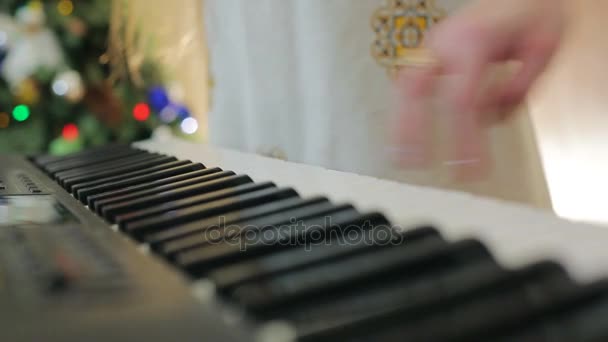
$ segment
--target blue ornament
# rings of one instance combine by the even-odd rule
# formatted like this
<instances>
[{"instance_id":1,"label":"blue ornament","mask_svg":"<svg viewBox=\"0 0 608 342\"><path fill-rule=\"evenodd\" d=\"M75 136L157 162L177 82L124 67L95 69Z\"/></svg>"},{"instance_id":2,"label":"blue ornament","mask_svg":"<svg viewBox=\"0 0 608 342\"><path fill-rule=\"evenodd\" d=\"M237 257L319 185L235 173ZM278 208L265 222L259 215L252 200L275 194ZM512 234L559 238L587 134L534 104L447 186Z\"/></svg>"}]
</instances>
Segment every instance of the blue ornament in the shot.
<instances>
[{"instance_id":1,"label":"blue ornament","mask_svg":"<svg viewBox=\"0 0 608 342\"><path fill-rule=\"evenodd\" d=\"M178 116L179 119L183 119L182 120L191 116L191 114L187 107L186 107L182 105L176 105Z\"/></svg>"},{"instance_id":2,"label":"blue ornament","mask_svg":"<svg viewBox=\"0 0 608 342\"><path fill-rule=\"evenodd\" d=\"M166 90L160 86L151 87L148 91L148 101L153 110L157 112L161 111L170 104L169 97Z\"/></svg>"}]
</instances>

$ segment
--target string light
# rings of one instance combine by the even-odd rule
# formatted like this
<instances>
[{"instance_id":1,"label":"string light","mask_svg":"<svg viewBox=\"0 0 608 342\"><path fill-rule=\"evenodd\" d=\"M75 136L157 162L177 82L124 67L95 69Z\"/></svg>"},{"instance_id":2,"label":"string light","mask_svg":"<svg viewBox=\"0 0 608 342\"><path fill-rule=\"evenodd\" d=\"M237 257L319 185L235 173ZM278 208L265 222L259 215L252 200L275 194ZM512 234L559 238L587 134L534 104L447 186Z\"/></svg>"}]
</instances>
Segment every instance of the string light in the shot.
<instances>
[{"instance_id":1,"label":"string light","mask_svg":"<svg viewBox=\"0 0 608 342\"><path fill-rule=\"evenodd\" d=\"M57 9L60 14L64 16L68 16L72 14L74 9L73 1L69 0L60 0L57 6Z\"/></svg>"},{"instance_id":2,"label":"string light","mask_svg":"<svg viewBox=\"0 0 608 342\"><path fill-rule=\"evenodd\" d=\"M28 119L30 115L30 110L28 106L24 105L19 105L14 108L14 109L12 113L14 119L19 122L22 122Z\"/></svg>"},{"instance_id":3,"label":"string light","mask_svg":"<svg viewBox=\"0 0 608 342\"><path fill-rule=\"evenodd\" d=\"M150 107L145 103L139 103L134 107L133 112L133 117L138 121L145 121L149 118L150 114Z\"/></svg>"},{"instance_id":4,"label":"string light","mask_svg":"<svg viewBox=\"0 0 608 342\"><path fill-rule=\"evenodd\" d=\"M198 124L197 120L191 117L185 119L181 122L180 127L183 132L187 134L194 134L198 129Z\"/></svg>"},{"instance_id":5,"label":"string light","mask_svg":"<svg viewBox=\"0 0 608 342\"><path fill-rule=\"evenodd\" d=\"M57 79L59 80L55 80L52 84L52 90L56 95L60 96L64 96L68 93L69 89L69 85L66 81L62 79Z\"/></svg>"},{"instance_id":6,"label":"string light","mask_svg":"<svg viewBox=\"0 0 608 342\"><path fill-rule=\"evenodd\" d=\"M74 124L73 123L69 123L64 126L62 130L62 137L66 140L70 141L75 140L79 137L79 131L78 127Z\"/></svg>"},{"instance_id":7,"label":"string light","mask_svg":"<svg viewBox=\"0 0 608 342\"><path fill-rule=\"evenodd\" d=\"M0 129L6 128L8 127L10 122L10 118L8 114L4 112L1 112L0 115Z\"/></svg>"}]
</instances>

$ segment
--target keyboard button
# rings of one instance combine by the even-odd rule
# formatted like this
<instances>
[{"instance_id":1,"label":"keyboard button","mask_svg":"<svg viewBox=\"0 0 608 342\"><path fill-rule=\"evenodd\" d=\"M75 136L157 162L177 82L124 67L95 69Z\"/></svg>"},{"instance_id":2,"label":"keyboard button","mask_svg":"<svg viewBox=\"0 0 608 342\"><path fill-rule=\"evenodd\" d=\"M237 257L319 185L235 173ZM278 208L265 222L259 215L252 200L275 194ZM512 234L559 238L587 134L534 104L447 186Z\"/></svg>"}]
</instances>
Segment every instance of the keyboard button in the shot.
<instances>
[{"instance_id":1,"label":"keyboard button","mask_svg":"<svg viewBox=\"0 0 608 342\"><path fill-rule=\"evenodd\" d=\"M277 202L273 202L246 209L231 212L223 214L220 219L215 218L199 220L183 225L173 227L169 230L159 232L147 235L144 240L153 250L158 250L162 246L173 241L177 243L178 250L196 246L204 243L205 232L211 229L223 229L247 220L251 220L293 209L323 203L329 203L325 197L316 197L308 199L303 199L298 197Z\"/></svg>"},{"instance_id":2,"label":"keyboard button","mask_svg":"<svg viewBox=\"0 0 608 342\"><path fill-rule=\"evenodd\" d=\"M191 179L180 183L194 183L193 185L183 186L173 186L171 190L159 192L154 190L154 194L119 203L108 205L101 209L104 217L111 222L116 222L115 219L117 215L133 212L166 202L191 196L207 193L226 188L253 182L250 177L242 175L231 175L233 172L225 171L196 179Z\"/></svg>"},{"instance_id":3,"label":"keyboard button","mask_svg":"<svg viewBox=\"0 0 608 342\"><path fill-rule=\"evenodd\" d=\"M166 214L145 219L121 226L122 230L136 239L141 240L147 234L176 225L183 224L198 219L202 219L217 216L230 211L242 209L270 202L283 200L284 199L299 196L295 190L288 188L270 188L223 199L212 202L170 212Z\"/></svg>"},{"instance_id":4,"label":"keyboard button","mask_svg":"<svg viewBox=\"0 0 608 342\"><path fill-rule=\"evenodd\" d=\"M237 262L256 257L285 248L298 246L306 238L301 234L309 234L313 230L326 230L335 225L359 215L351 205L339 205L307 219L294 217L287 217L287 222L283 225L273 225L262 223L258 225L241 224L246 229L241 234L232 238L228 237L220 243L213 243L178 253L174 257L176 265L194 277L200 276L213 269ZM250 231L252 235L248 236Z\"/></svg>"},{"instance_id":5,"label":"keyboard button","mask_svg":"<svg viewBox=\"0 0 608 342\"><path fill-rule=\"evenodd\" d=\"M212 271L207 277L212 280L219 291L227 293L236 287L255 280L286 273L292 270L299 270L313 266L317 264L358 254L370 253L393 244L411 244L423 239L442 239L436 229L430 228L421 228L407 233L399 234L391 228L389 222L381 214L374 213L361 215L357 222L349 224L353 226L361 227L362 232L368 236L361 235L357 237L351 233L351 239L342 235L322 242L312 243L299 248L289 249L244 262L232 265Z\"/></svg>"},{"instance_id":6,"label":"keyboard button","mask_svg":"<svg viewBox=\"0 0 608 342\"><path fill-rule=\"evenodd\" d=\"M276 187L274 183L268 182L263 183L250 183L231 188L228 188L208 193L190 197L165 203L145 209L122 215L117 215L116 220L117 224L122 227L135 221L137 221L158 215L161 215L170 211L174 212L175 210L187 208L206 203L261 190Z\"/></svg>"},{"instance_id":7,"label":"keyboard button","mask_svg":"<svg viewBox=\"0 0 608 342\"><path fill-rule=\"evenodd\" d=\"M134 192L151 189L159 186L164 185L211 174L221 172L221 168L211 168L206 170L202 164L187 163L180 166L166 164L161 167L153 168L149 170L150 172L143 176L132 177L112 184L116 189L111 191L106 187L101 193L94 195L87 196L87 202L90 208L97 210L97 202L101 203L112 198L116 198L120 196L124 196Z\"/></svg>"},{"instance_id":8,"label":"keyboard button","mask_svg":"<svg viewBox=\"0 0 608 342\"><path fill-rule=\"evenodd\" d=\"M292 273L245 285L234 289L233 296L237 301L253 312L259 312L276 309L279 305L289 305L293 302L325 293L338 292L344 287L354 283L375 280L381 277L390 277L403 272L414 273L434 267L448 265L455 260L460 260L466 262L473 262L492 259L486 248L479 241L467 240L450 245L446 244L442 241L435 241L423 242L409 246L396 245L378 251L370 255L361 255L325 264L318 267Z\"/></svg>"},{"instance_id":9,"label":"keyboard button","mask_svg":"<svg viewBox=\"0 0 608 342\"><path fill-rule=\"evenodd\" d=\"M189 250L198 249L205 252L210 246L224 244L228 242L234 243L241 235L267 227L274 227L292 223L298 220L304 220L330 214L338 211L347 209L350 210L351 206L336 206L323 197L317 197L303 203L297 203L290 207L268 215L264 215L248 219L239 219L232 224L222 224L221 220L214 218L206 221L200 227L205 229L199 232L195 232L190 235L164 243L153 249L169 260L174 261L177 256ZM219 246L216 251L208 253L216 253L228 247ZM187 225L175 227L176 231L182 227L192 229ZM191 224L197 224L200 222L192 222ZM277 203L288 202L288 200Z\"/></svg>"}]
</instances>

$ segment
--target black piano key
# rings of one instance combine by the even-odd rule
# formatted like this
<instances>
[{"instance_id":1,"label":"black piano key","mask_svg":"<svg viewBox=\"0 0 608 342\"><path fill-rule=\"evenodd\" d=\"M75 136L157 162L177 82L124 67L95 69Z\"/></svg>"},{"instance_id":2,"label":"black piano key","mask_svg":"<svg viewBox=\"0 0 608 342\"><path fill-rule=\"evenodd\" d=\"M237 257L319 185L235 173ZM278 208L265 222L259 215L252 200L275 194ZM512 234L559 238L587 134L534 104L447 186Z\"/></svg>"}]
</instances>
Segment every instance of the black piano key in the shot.
<instances>
[{"instance_id":1,"label":"black piano key","mask_svg":"<svg viewBox=\"0 0 608 342\"><path fill-rule=\"evenodd\" d=\"M543 315L555 308L563 298L569 298L578 292L579 287L561 266L555 265L556 272L552 275L540 277L519 289L506 289L502 291L498 291L484 299L476 300L461 304L453 313L450 318L443 315L434 315L440 319L448 318L447 322L453 326L453 331L437 332L431 335L434 340L438 341L448 336L459 341L465 341L489 339L499 331L518 329L521 322L530 320L539 315ZM435 321L434 316L428 321Z\"/></svg>"},{"instance_id":2,"label":"black piano key","mask_svg":"<svg viewBox=\"0 0 608 342\"><path fill-rule=\"evenodd\" d=\"M173 190L190 185L199 184L199 183L233 176L235 172L229 171L224 171L218 168L195 171L199 173L193 177L191 173L183 175L178 175L164 179L158 179L154 181L152 185L145 183L141 183L143 189L128 190L126 193L113 196L104 199L98 200L95 206L95 210L99 215L103 216L103 209L108 206L135 200L165 191ZM87 198L98 195L106 194L108 192L104 189L103 191L95 194L90 194Z\"/></svg>"},{"instance_id":3,"label":"black piano key","mask_svg":"<svg viewBox=\"0 0 608 342\"><path fill-rule=\"evenodd\" d=\"M97 203L114 198L127 195L134 192L151 189L159 186L177 182L184 180L203 176L223 171L219 168L215 168L205 169L203 164L198 163L187 163L178 166L167 164L148 170L150 172L145 175L131 178L115 183L119 188L115 190L103 190L104 192L94 195L88 196L87 201L89 207L95 210L97 209Z\"/></svg>"},{"instance_id":4,"label":"black piano key","mask_svg":"<svg viewBox=\"0 0 608 342\"><path fill-rule=\"evenodd\" d=\"M396 273L388 279L383 277L366 282L354 283L338 292L319 295L305 302L279 308L276 312L263 314L268 317L279 317L294 324L300 339L313 341L319 339L325 331L327 335L335 335L341 330L346 330L350 326L397 310L401 311L408 310L415 312L436 307L436 303L456 292L483 284L493 286L510 275L493 260L484 260L477 262L455 259L447 264L423 269L413 273L403 272Z\"/></svg>"},{"instance_id":5,"label":"black piano key","mask_svg":"<svg viewBox=\"0 0 608 342\"><path fill-rule=\"evenodd\" d=\"M215 218L207 221L209 225L207 228L212 228L161 244L154 249L170 261L174 261L177 256L184 253L189 250L199 249L203 254L210 253L224 253L221 251L230 251L232 247L226 246L222 246L208 250L207 248L213 245L229 243L233 243L238 240L241 235L247 233L265 228L270 228L292 223L346 210L351 211L352 207L347 205L337 206L328 201L326 198L318 197L304 203L296 204L292 207L287 208L268 215L264 215L248 219L240 219L236 222L232 224L226 224ZM198 222L192 222L192 224L198 224ZM289 202L283 201L278 203Z\"/></svg>"},{"instance_id":6,"label":"black piano key","mask_svg":"<svg viewBox=\"0 0 608 342\"><path fill-rule=\"evenodd\" d=\"M329 202L326 197L317 197L306 199L297 197L278 202L274 202L242 210L234 211L223 215L219 219L215 218L199 220L183 225L173 227L169 230L148 234L144 239L151 249L157 251L162 247L166 246L171 248L171 243L174 243L175 250L181 250L197 246L207 242L206 238L211 235L206 235L210 229L216 229L216 232L223 231L231 226L242 222L246 220L251 220L293 209Z\"/></svg>"},{"instance_id":7,"label":"black piano key","mask_svg":"<svg viewBox=\"0 0 608 342\"><path fill-rule=\"evenodd\" d=\"M124 226L133 222L169 212L211 202L226 198L240 195L277 186L271 182L265 182L263 183L249 183L204 194L164 203L148 208L122 215L116 216L116 221L119 226Z\"/></svg>"},{"instance_id":8,"label":"black piano key","mask_svg":"<svg viewBox=\"0 0 608 342\"><path fill-rule=\"evenodd\" d=\"M48 173L54 177L55 174L59 172L77 168L81 167L97 165L105 163L114 160L127 158L142 154L147 154L148 152L140 150L134 149L128 149L126 150L114 151L111 153L95 156L88 158L80 158L72 161L60 162L55 163L48 165L45 169Z\"/></svg>"},{"instance_id":9,"label":"black piano key","mask_svg":"<svg viewBox=\"0 0 608 342\"><path fill-rule=\"evenodd\" d=\"M150 165L147 167L142 167L137 170L126 171L121 174L110 175L106 177L71 184L70 188L68 189L76 198L81 200L85 205L88 194L94 192L96 193L105 192L107 188L111 190L120 188L119 187L118 183L127 179L131 179L135 177L146 176L158 170L163 170L173 166L186 165L190 164L192 162L188 161L166 160L166 162L155 165ZM88 191L80 191L84 189Z\"/></svg>"},{"instance_id":10,"label":"black piano key","mask_svg":"<svg viewBox=\"0 0 608 342\"><path fill-rule=\"evenodd\" d=\"M499 342L550 342L591 341L596 342L608 340L608 280L605 279L585 286L571 296L558 300L552 308L546 312L540 312L536 318L520 322L517 327L499 336L493 336L491 340Z\"/></svg>"},{"instance_id":11,"label":"black piano key","mask_svg":"<svg viewBox=\"0 0 608 342\"><path fill-rule=\"evenodd\" d=\"M270 202L279 201L284 199L298 196L297 192L290 188L269 188L244 194L190 207L169 212L163 215L156 216L127 224L121 227L124 232L141 241L145 235L169 227L189 222L198 219L202 219L220 215L231 211L250 207Z\"/></svg>"},{"instance_id":12,"label":"black piano key","mask_svg":"<svg viewBox=\"0 0 608 342\"><path fill-rule=\"evenodd\" d=\"M111 222L114 222L117 215L123 214L147 208L158 204L191 196L197 195L253 182L250 177L243 175L232 175L235 173L228 171L224 171L218 173L196 178L157 188L157 189L142 191L143 192L152 192L153 194L126 201L110 204L102 208L102 216Z\"/></svg>"},{"instance_id":13,"label":"black piano key","mask_svg":"<svg viewBox=\"0 0 608 342\"><path fill-rule=\"evenodd\" d=\"M113 170L119 167L123 167L127 164L133 164L152 159L162 157L168 158L166 156L162 156L158 154L146 153L147 154L142 154L132 157L123 158L91 166L82 167L56 173L55 177L62 186L66 179L79 176L97 174Z\"/></svg>"},{"instance_id":14,"label":"black piano key","mask_svg":"<svg viewBox=\"0 0 608 342\"><path fill-rule=\"evenodd\" d=\"M342 235L328 241L299 248L289 249L243 262L227 266L210 272L207 277L213 281L217 289L221 292L227 293L236 287L255 280L309 267L316 264L346 257L351 255L369 253L393 244L401 243L406 244L414 243L419 240L432 238L442 239L435 228L423 228L414 230L407 233L398 233L390 227L390 223L379 213L360 215L359 223L354 223L370 231L370 239L358 238L353 241Z\"/></svg>"},{"instance_id":15,"label":"black piano key","mask_svg":"<svg viewBox=\"0 0 608 342\"><path fill-rule=\"evenodd\" d=\"M412 340L417 341L481 341L492 340L488 335L499 329L528 319L539 308L575 292L578 287L572 281L561 266L550 263L544 263L514 274L491 286L475 291L469 291L458 296L450 295L440 297L441 301L433 305L421 306L414 310L407 308L354 323L320 334L310 334L304 341L332 341L336 339L359 341L375 340L390 341ZM448 287L444 287L448 291L452 290ZM478 333L486 337L480 338Z\"/></svg>"},{"instance_id":16,"label":"black piano key","mask_svg":"<svg viewBox=\"0 0 608 342\"><path fill-rule=\"evenodd\" d=\"M63 161L71 160L79 158L88 155L92 155L98 153L104 153L108 151L122 149L131 149L130 145L122 144L109 144L101 146L89 148L88 149L66 155L61 156L45 155L39 156L32 158L34 163L42 168L48 164Z\"/></svg>"},{"instance_id":17,"label":"black piano key","mask_svg":"<svg viewBox=\"0 0 608 342\"><path fill-rule=\"evenodd\" d=\"M296 236L295 230L309 232L313 230L326 230L358 216L357 211L350 205L338 205L328 209L323 205L319 205L292 211L311 215L307 218L292 216L286 212L280 219L287 219L286 225L278 226L270 223L265 219L259 219L257 224L243 222L241 234L234 237L227 237L219 243L211 243L189 250L176 253L173 257L175 264L192 276L197 277L207 273L213 269L237 262L256 257L286 248L298 246L305 238ZM320 213L313 216L310 214L316 209ZM245 236L250 232L254 232L253 236ZM268 239L279 239L269 243ZM261 235L266 231L268 235Z\"/></svg>"},{"instance_id":18,"label":"black piano key","mask_svg":"<svg viewBox=\"0 0 608 342\"><path fill-rule=\"evenodd\" d=\"M180 189L184 189L190 186L199 185L203 183L223 178L234 176L234 172L228 171L224 171L207 173L200 171L206 174L192 178L189 178L175 182L140 191L130 192L128 194L110 198L97 202L97 210L100 215L105 215L104 211L107 207L123 205L127 202L139 201L143 203L143 199L149 196L163 192L172 191ZM102 185L79 189L77 197L88 200L89 196L105 193L110 190L118 189L114 183ZM146 206L142 206L136 209L139 209Z\"/></svg>"},{"instance_id":19,"label":"black piano key","mask_svg":"<svg viewBox=\"0 0 608 342\"><path fill-rule=\"evenodd\" d=\"M144 160L136 161L122 167L117 167L112 170L67 178L66 178L61 182L66 190L71 191L75 190L82 184L88 184L88 186L92 186L123 179L139 175L145 174L150 168L172 162L177 160L175 157L160 156L158 157Z\"/></svg>"},{"instance_id":20,"label":"black piano key","mask_svg":"<svg viewBox=\"0 0 608 342\"><path fill-rule=\"evenodd\" d=\"M487 249L479 241L469 240L463 241L450 245L435 240L409 246L398 245L383 249L369 255L360 255L296 272L241 286L233 290L233 298L253 312L261 312L275 309L280 306L303 300L325 293L336 291L353 283L362 282L384 276L390 276L395 273L404 272L412 273L425 271L432 267L441 267L457 260L464 262L473 262L493 259Z\"/></svg>"},{"instance_id":21,"label":"black piano key","mask_svg":"<svg viewBox=\"0 0 608 342\"><path fill-rule=\"evenodd\" d=\"M116 176L86 183L77 184L72 189L72 194L84 204L88 203L88 198L93 195L102 194L107 192L124 188L128 184L139 184L146 181L146 179L157 176L162 173L161 171L178 166L197 165L187 160L179 160L152 167L146 170L134 171L122 176ZM201 164L203 168L205 167Z\"/></svg>"},{"instance_id":22,"label":"black piano key","mask_svg":"<svg viewBox=\"0 0 608 342\"><path fill-rule=\"evenodd\" d=\"M75 177L101 174L107 172L115 170L117 168L127 167L131 165L151 160L166 158L172 158L171 162L177 160L177 158L164 155L165 154L151 153L146 154L142 154L131 158L119 159L102 164L93 166L86 166L82 168L73 169L66 171L58 172L54 177L63 184L67 179Z\"/></svg>"}]
</instances>

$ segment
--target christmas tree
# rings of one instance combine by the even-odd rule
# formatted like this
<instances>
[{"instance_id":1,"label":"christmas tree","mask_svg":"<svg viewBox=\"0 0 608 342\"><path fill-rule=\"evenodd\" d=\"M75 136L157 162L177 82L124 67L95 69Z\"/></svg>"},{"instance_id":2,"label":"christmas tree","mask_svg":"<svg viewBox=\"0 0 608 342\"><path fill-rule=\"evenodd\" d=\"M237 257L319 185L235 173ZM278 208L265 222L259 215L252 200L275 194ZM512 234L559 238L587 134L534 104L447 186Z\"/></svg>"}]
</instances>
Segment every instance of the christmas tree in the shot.
<instances>
[{"instance_id":1,"label":"christmas tree","mask_svg":"<svg viewBox=\"0 0 608 342\"><path fill-rule=\"evenodd\" d=\"M160 125L167 125L184 134L193 134L197 129L197 122L183 105L174 103L162 83L164 76L158 65L144 56L133 56L121 37L130 36L135 39L138 32L125 32L124 25L120 25L121 18L111 21L120 10L121 2L104 0L94 1L51 0L40 1L3 0L0 4L0 152L39 153L65 154L90 146L99 145L112 141L129 142L149 137L154 128Z\"/></svg>"}]
</instances>

